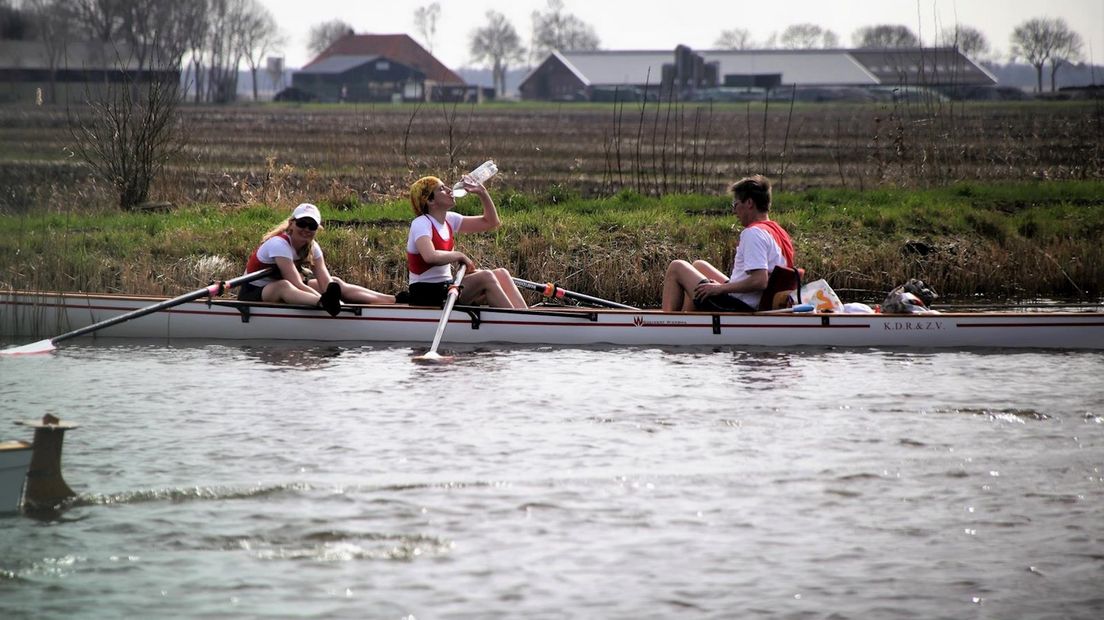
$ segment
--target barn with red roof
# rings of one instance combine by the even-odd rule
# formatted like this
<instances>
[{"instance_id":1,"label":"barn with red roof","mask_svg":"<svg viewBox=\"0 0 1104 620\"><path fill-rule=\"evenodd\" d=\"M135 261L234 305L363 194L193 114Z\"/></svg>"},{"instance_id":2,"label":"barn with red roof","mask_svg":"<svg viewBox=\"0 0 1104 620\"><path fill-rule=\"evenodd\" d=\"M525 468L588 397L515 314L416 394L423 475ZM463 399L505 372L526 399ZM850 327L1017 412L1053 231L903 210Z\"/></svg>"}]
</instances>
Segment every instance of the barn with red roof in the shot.
<instances>
[{"instance_id":1,"label":"barn with red roof","mask_svg":"<svg viewBox=\"0 0 1104 620\"><path fill-rule=\"evenodd\" d=\"M479 88L467 85L461 77L442 63L407 34L358 34L350 33L336 41L303 68L292 75L292 87L315 100L326 102L389 102L440 100L455 101L475 97Z\"/></svg>"}]
</instances>

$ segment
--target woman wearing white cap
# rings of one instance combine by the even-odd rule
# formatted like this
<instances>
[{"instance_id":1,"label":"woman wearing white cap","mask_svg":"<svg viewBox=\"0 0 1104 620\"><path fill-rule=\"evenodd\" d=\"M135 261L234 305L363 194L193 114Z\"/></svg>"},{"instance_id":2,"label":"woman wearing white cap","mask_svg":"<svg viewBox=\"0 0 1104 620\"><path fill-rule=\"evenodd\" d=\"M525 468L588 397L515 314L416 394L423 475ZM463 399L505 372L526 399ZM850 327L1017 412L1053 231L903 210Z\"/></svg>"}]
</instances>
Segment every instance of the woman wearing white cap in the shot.
<instances>
[{"instance_id":1,"label":"woman wearing white cap","mask_svg":"<svg viewBox=\"0 0 1104 620\"><path fill-rule=\"evenodd\" d=\"M265 234L260 245L247 260L246 274L274 266L278 268L278 274L242 285L238 293L238 299L250 301L279 302L306 305L318 305L334 316L338 314L342 300L352 303L373 304L395 303L395 297L348 283L330 275L326 267L322 251L315 238L322 221L319 210L313 204L303 203L296 208L289 218ZM308 264L314 276L305 282L299 268Z\"/></svg>"}]
</instances>

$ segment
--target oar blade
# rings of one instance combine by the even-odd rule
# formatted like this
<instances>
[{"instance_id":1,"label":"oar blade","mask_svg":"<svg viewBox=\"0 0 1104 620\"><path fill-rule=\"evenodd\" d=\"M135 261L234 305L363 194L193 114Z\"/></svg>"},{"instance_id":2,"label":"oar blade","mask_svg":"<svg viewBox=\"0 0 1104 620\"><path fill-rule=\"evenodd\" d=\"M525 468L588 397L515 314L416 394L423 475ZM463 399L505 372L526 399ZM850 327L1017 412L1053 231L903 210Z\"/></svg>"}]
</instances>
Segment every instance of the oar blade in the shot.
<instances>
[{"instance_id":1,"label":"oar blade","mask_svg":"<svg viewBox=\"0 0 1104 620\"><path fill-rule=\"evenodd\" d=\"M56 347L51 339L46 339L40 341L25 345L0 350L0 356L29 355L48 353L54 351Z\"/></svg>"},{"instance_id":2,"label":"oar blade","mask_svg":"<svg viewBox=\"0 0 1104 620\"><path fill-rule=\"evenodd\" d=\"M414 362L431 364L442 363L446 363L452 361L453 357L451 356L443 356L434 351L427 351L425 354L412 357Z\"/></svg>"}]
</instances>

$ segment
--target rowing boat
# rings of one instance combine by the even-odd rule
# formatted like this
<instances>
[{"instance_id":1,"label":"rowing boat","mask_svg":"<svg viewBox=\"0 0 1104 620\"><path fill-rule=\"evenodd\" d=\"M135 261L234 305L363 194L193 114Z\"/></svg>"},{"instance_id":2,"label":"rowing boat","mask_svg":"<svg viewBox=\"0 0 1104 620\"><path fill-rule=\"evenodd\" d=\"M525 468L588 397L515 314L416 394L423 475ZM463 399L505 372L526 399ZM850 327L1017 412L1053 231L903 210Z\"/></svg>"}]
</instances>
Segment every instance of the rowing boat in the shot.
<instances>
[{"instance_id":1,"label":"rowing boat","mask_svg":"<svg viewBox=\"0 0 1104 620\"><path fill-rule=\"evenodd\" d=\"M507 343L563 345L689 346L838 347L975 347L1104 349L1104 312L1027 312L1003 311L889 315L885 314L757 313L666 313L661 311L545 306L521 310L456 305L443 340L455 344ZM169 341L193 339L346 341L351 342L429 342L441 317L441 309L403 305L345 306L335 318L316 308L210 299L193 301L99 330L96 336L159 339ZM161 298L96 294L9 291L0 294L0 336L22 339L76 329L157 303Z\"/></svg>"},{"instance_id":2,"label":"rowing boat","mask_svg":"<svg viewBox=\"0 0 1104 620\"><path fill-rule=\"evenodd\" d=\"M14 440L0 442L0 514L17 511L21 503L24 485L32 454L32 443Z\"/></svg>"},{"instance_id":3,"label":"rowing boat","mask_svg":"<svg viewBox=\"0 0 1104 620\"><path fill-rule=\"evenodd\" d=\"M78 426L71 423L62 421L52 414L45 414L41 420L17 421L16 424L35 429L33 443L22 441L0 441L0 514L20 511L48 517L62 502L76 495L65 482L61 474L61 455L65 432Z\"/></svg>"}]
</instances>

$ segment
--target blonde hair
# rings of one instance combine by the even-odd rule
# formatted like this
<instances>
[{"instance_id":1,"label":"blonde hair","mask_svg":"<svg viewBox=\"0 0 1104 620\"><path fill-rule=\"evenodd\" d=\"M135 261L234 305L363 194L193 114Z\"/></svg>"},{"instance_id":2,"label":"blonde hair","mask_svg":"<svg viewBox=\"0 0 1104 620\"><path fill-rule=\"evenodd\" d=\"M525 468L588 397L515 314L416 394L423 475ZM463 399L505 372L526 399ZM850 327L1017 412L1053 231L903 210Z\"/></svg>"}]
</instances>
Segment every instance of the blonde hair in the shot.
<instances>
[{"instance_id":1,"label":"blonde hair","mask_svg":"<svg viewBox=\"0 0 1104 620\"><path fill-rule=\"evenodd\" d=\"M428 208L428 202L431 196L438 186L442 185L443 181L439 178L434 176L424 176L413 183L410 188L410 199L415 217L425 214Z\"/></svg>"},{"instance_id":2,"label":"blonde hair","mask_svg":"<svg viewBox=\"0 0 1104 620\"><path fill-rule=\"evenodd\" d=\"M290 227L295 220L290 217L274 227L264 234L261 241L262 244L275 236L285 233ZM304 250L306 254L302 259L310 266L313 267L313 252L311 251L314 241L312 240L311 244L307 245ZM319 225L319 231L323 227Z\"/></svg>"}]
</instances>

